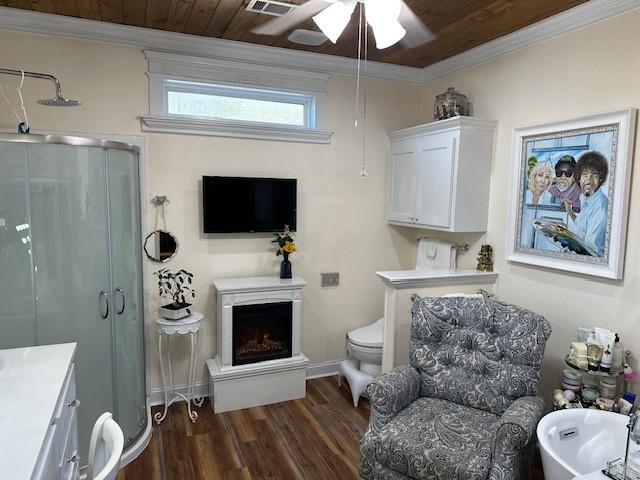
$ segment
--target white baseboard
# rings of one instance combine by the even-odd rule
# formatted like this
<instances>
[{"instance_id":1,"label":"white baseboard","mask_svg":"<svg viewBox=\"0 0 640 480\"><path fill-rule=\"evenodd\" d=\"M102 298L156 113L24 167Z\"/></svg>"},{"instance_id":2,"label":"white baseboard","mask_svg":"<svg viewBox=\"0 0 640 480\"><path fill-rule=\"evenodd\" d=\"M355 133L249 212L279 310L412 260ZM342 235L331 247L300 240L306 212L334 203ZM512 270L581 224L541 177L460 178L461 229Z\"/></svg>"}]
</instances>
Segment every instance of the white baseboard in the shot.
<instances>
[{"instance_id":1,"label":"white baseboard","mask_svg":"<svg viewBox=\"0 0 640 480\"><path fill-rule=\"evenodd\" d=\"M307 380L317 378L335 375L337 375L341 360L334 360L336 361L323 362L310 365L306 368L306 372L305 376ZM160 387L156 387L151 390L150 401L150 406L164 405L164 390ZM205 397L209 395L209 387L208 382L196 382L194 392L196 397ZM187 385L182 384L175 387L175 391L186 395L187 391Z\"/></svg>"},{"instance_id":2,"label":"white baseboard","mask_svg":"<svg viewBox=\"0 0 640 480\"><path fill-rule=\"evenodd\" d=\"M329 376L337 375L339 366L342 360L337 360L333 361L325 362L313 364L308 366L306 370L306 380L317 378Z\"/></svg>"}]
</instances>

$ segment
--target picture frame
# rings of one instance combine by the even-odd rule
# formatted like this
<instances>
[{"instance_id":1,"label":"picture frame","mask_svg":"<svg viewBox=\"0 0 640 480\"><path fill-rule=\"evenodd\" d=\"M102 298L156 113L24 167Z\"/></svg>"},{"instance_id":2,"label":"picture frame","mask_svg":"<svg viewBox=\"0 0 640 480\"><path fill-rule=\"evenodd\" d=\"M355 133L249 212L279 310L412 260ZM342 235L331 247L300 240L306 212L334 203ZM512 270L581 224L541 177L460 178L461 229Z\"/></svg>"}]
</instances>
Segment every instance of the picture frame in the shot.
<instances>
[{"instance_id":1,"label":"picture frame","mask_svg":"<svg viewBox=\"0 0 640 480\"><path fill-rule=\"evenodd\" d=\"M617 280L623 279L625 247L637 109L628 109L517 129L513 130L513 160L510 180L509 215L506 257L508 261Z\"/></svg>"}]
</instances>

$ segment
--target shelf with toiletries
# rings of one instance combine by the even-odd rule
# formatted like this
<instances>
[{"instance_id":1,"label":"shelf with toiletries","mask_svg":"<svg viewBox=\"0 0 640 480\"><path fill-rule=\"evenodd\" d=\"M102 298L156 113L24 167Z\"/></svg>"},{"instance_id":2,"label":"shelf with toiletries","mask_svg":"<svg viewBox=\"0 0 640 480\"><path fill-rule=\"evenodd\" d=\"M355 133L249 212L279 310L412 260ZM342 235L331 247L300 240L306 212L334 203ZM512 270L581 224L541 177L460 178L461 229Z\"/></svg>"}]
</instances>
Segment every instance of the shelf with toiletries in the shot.
<instances>
[{"instance_id":1,"label":"shelf with toiletries","mask_svg":"<svg viewBox=\"0 0 640 480\"><path fill-rule=\"evenodd\" d=\"M582 368L575 364L570 361L569 356L565 357L565 363L570 367L579 371L597 376L616 377L624 373L624 369L619 370L615 371L604 372L599 370L590 370L587 368Z\"/></svg>"},{"instance_id":2,"label":"shelf with toiletries","mask_svg":"<svg viewBox=\"0 0 640 480\"><path fill-rule=\"evenodd\" d=\"M562 372L563 377L561 387L553 392L553 401L554 409L571 408L597 408L603 410L613 411L628 415L634 407L636 396L631 390L630 383L638 377L629 367L630 350L624 350L619 335L609 330L597 327L593 328L578 327L577 341L571 343L569 352L565 359L566 364L572 368L565 368Z\"/></svg>"}]
</instances>

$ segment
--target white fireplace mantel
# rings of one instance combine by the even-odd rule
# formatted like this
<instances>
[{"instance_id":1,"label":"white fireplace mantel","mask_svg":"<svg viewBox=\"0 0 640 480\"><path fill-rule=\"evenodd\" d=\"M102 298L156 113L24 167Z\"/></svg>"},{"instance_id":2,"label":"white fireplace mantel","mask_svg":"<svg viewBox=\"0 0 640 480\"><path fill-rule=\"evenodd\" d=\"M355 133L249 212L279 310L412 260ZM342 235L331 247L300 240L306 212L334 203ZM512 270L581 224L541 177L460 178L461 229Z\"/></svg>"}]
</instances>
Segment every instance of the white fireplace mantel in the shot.
<instances>
[{"instance_id":1,"label":"white fireplace mantel","mask_svg":"<svg viewBox=\"0 0 640 480\"><path fill-rule=\"evenodd\" d=\"M277 277L243 277L241 278L233 278L219 279L214 281L213 285L219 295L226 295L236 293L262 292L295 289L301 289L307 284L301 277L294 277L290 279L281 279Z\"/></svg>"},{"instance_id":2,"label":"white fireplace mantel","mask_svg":"<svg viewBox=\"0 0 640 480\"><path fill-rule=\"evenodd\" d=\"M308 360L301 350L302 302L302 290L306 283L302 278L282 279L275 277L244 277L215 280L213 286L216 290L217 304L216 329L217 353L215 358L207 361L210 375L210 393L212 397L212 404L216 413L300 398L306 395L305 371ZM233 306L264 304L290 301L292 305L291 342L291 357L233 366Z\"/></svg>"}]
</instances>

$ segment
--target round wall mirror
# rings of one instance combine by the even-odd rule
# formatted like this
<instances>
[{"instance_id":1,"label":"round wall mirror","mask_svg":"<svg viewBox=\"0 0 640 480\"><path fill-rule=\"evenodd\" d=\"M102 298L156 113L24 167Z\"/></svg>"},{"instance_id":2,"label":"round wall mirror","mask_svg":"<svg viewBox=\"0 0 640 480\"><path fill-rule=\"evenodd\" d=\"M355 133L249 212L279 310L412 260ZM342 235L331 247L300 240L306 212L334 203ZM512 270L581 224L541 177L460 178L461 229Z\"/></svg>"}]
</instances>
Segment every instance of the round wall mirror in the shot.
<instances>
[{"instance_id":1,"label":"round wall mirror","mask_svg":"<svg viewBox=\"0 0 640 480\"><path fill-rule=\"evenodd\" d=\"M147 235L144 245L144 250L148 258L153 261L161 263L167 262L177 254L178 248L178 242L176 237L170 232L163 230L157 230Z\"/></svg>"}]
</instances>

